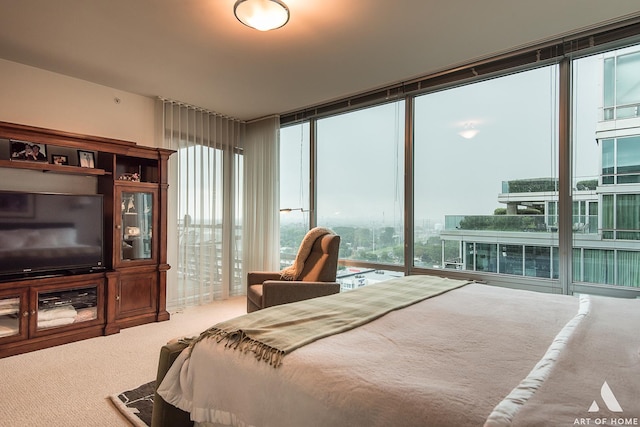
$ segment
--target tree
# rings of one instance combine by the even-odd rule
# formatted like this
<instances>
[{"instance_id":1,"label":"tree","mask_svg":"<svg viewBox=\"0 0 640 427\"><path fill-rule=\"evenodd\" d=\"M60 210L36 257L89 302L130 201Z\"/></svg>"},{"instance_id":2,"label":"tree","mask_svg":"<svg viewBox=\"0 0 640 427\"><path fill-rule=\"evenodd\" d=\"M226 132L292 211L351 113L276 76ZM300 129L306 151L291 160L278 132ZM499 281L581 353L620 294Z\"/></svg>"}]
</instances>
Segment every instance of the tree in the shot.
<instances>
[{"instance_id":1,"label":"tree","mask_svg":"<svg viewBox=\"0 0 640 427\"><path fill-rule=\"evenodd\" d=\"M392 227L384 227L379 234L379 242L380 246L386 247L390 247L394 245L395 241L395 229Z\"/></svg>"}]
</instances>

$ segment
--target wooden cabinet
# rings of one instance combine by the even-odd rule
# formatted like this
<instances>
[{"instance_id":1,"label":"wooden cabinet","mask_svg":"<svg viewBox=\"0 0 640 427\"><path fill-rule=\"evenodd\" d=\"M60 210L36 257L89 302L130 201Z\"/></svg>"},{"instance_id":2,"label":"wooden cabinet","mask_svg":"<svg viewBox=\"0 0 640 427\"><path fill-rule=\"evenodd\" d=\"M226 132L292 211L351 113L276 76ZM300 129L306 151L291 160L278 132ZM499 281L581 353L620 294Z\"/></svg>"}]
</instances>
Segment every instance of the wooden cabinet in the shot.
<instances>
[{"instance_id":1,"label":"wooden cabinet","mask_svg":"<svg viewBox=\"0 0 640 427\"><path fill-rule=\"evenodd\" d=\"M46 347L103 335L105 322L104 309L105 305L104 274L97 273L72 276L64 276L28 279L17 282L8 282L0 283L0 333L0 357L8 356Z\"/></svg>"},{"instance_id":2,"label":"wooden cabinet","mask_svg":"<svg viewBox=\"0 0 640 427\"><path fill-rule=\"evenodd\" d=\"M154 313L157 302L157 291L156 287L157 281L157 272L149 272L129 273L121 276L119 281L116 309L116 318L121 319L129 318L140 315L150 314Z\"/></svg>"},{"instance_id":3,"label":"wooden cabinet","mask_svg":"<svg viewBox=\"0 0 640 427\"><path fill-rule=\"evenodd\" d=\"M155 321L169 320L169 314L159 311L161 294L159 284L159 273L155 267L137 267L128 269L122 269L107 273L108 288L107 292L109 296L107 310L108 323L104 334L118 333L120 328L134 326Z\"/></svg>"},{"instance_id":4,"label":"wooden cabinet","mask_svg":"<svg viewBox=\"0 0 640 427\"><path fill-rule=\"evenodd\" d=\"M103 235L104 269L100 271L27 275L0 280L0 357L96 336L117 333L121 328L170 319L166 307L166 274L170 267L167 263L167 220L168 160L173 151L159 148L143 147L132 142L0 122L0 171L21 170L21 180L28 173L29 191L39 192L39 182L44 182L51 173L93 180L95 193L103 196ZM11 161L9 146L13 141L26 141L47 146L46 153L60 153L68 160L67 164L54 164L51 158L46 162ZM62 315L64 311L50 312L47 301L64 301L75 296L92 299L95 305L83 309L81 300L58 303L66 310L65 314L79 313L83 321L55 320L47 323L43 318ZM93 167L83 167L77 155L79 151L92 153ZM74 188L54 188L59 193L73 193Z\"/></svg>"}]
</instances>

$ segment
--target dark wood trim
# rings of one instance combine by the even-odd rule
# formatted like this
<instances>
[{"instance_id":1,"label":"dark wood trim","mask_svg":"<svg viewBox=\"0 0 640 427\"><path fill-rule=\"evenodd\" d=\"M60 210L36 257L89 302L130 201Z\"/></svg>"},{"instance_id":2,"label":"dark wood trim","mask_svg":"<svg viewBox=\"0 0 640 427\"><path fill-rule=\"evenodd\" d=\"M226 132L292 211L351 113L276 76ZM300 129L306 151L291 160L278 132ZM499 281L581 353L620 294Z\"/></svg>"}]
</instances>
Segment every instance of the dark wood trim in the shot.
<instances>
[{"instance_id":1,"label":"dark wood trim","mask_svg":"<svg viewBox=\"0 0 640 427\"><path fill-rule=\"evenodd\" d=\"M0 159L0 167L9 168L13 168L34 170L38 170L44 172L53 172L69 174L102 176L112 174L103 169L93 168L86 168L74 166L63 165L59 165L41 162L17 161L4 160Z\"/></svg>"}]
</instances>

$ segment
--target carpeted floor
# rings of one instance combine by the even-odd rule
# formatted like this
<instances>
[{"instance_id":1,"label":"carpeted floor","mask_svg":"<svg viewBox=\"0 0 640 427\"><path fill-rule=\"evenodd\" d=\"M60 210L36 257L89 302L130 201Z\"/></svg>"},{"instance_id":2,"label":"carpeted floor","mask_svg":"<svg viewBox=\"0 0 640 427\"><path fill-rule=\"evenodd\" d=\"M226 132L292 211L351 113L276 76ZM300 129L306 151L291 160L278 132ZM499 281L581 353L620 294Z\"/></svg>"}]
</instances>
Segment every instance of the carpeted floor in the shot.
<instances>
[{"instance_id":1,"label":"carpeted floor","mask_svg":"<svg viewBox=\"0 0 640 427\"><path fill-rule=\"evenodd\" d=\"M153 406L153 400L155 392L155 381L151 381L134 389L123 392L117 395L111 395L110 398L117 409L136 427L147 427L151 425L152 412Z\"/></svg>"},{"instance_id":2,"label":"carpeted floor","mask_svg":"<svg viewBox=\"0 0 640 427\"><path fill-rule=\"evenodd\" d=\"M131 423L114 407L109 396L134 389L156 377L160 347L175 337L192 336L219 322L246 313L246 297L235 297L230 299L172 312L171 320L124 329L120 333L94 338L0 359L0 426L57 427L130 427Z\"/></svg>"}]
</instances>

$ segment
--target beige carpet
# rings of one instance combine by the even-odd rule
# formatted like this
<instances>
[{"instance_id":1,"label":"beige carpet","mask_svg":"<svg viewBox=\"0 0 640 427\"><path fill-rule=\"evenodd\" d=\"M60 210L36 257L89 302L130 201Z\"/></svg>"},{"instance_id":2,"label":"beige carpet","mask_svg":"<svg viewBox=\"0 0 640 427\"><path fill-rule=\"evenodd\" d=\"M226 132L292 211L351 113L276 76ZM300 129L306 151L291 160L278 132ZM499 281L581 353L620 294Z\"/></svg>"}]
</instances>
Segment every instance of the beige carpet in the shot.
<instances>
[{"instance_id":1,"label":"beige carpet","mask_svg":"<svg viewBox=\"0 0 640 427\"><path fill-rule=\"evenodd\" d=\"M173 337L194 335L219 322L246 313L246 297L237 297L229 300L185 309L172 315L170 321L150 324L122 330L119 334L91 339L11 357L0 359L0 425L28 427L97 426L122 427L131 426L113 406L107 396L132 389L155 378L160 347Z\"/></svg>"}]
</instances>

